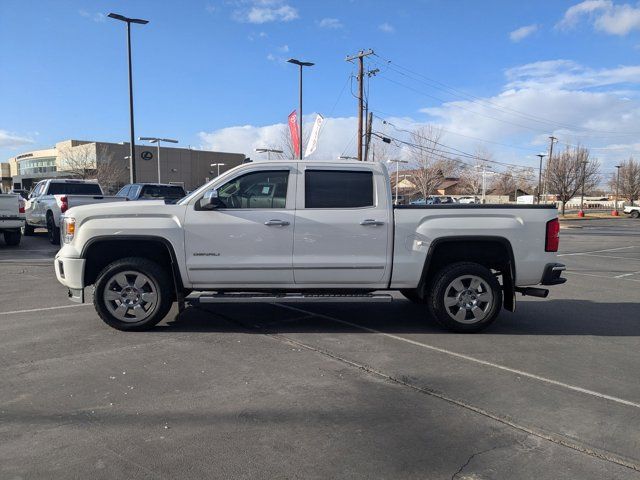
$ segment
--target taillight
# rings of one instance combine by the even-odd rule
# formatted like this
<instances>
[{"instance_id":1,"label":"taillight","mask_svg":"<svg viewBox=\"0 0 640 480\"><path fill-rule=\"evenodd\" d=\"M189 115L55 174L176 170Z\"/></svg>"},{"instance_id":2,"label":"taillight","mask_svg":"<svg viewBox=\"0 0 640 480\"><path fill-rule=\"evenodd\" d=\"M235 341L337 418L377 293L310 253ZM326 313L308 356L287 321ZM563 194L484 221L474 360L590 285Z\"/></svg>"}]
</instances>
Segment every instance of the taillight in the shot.
<instances>
[{"instance_id":1,"label":"taillight","mask_svg":"<svg viewBox=\"0 0 640 480\"><path fill-rule=\"evenodd\" d=\"M19 199L19 212L20 214L24 214L25 212L25 202L23 199Z\"/></svg>"},{"instance_id":2,"label":"taillight","mask_svg":"<svg viewBox=\"0 0 640 480\"><path fill-rule=\"evenodd\" d=\"M67 196L64 196L60 197L60 207L61 213L65 213L68 209L68 198Z\"/></svg>"},{"instance_id":3,"label":"taillight","mask_svg":"<svg viewBox=\"0 0 640 480\"><path fill-rule=\"evenodd\" d=\"M545 252L557 252L559 247L559 240L560 224L558 218L549 221L546 225L546 231Z\"/></svg>"}]
</instances>

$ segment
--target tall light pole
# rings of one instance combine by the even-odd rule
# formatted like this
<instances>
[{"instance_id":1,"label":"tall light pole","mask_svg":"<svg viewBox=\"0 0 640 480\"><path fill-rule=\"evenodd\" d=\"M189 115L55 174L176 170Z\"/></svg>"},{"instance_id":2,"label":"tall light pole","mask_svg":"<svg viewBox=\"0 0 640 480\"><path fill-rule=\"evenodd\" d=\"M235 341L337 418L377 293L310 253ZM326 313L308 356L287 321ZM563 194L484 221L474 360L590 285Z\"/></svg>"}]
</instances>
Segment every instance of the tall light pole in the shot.
<instances>
[{"instance_id":1,"label":"tall light pole","mask_svg":"<svg viewBox=\"0 0 640 480\"><path fill-rule=\"evenodd\" d=\"M577 216L584 217L585 213L584 212L584 203L585 185L586 169L587 161L583 161L581 162L582 166L582 172L581 199L580 210Z\"/></svg>"},{"instance_id":2,"label":"tall light pole","mask_svg":"<svg viewBox=\"0 0 640 480\"><path fill-rule=\"evenodd\" d=\"M537 204L540 204L541 185L542 175L542 168L543 158L547 155L545 154L539 154L535 155L538 156L540 160L539 165L539 174L537 192Z\"/></svg>"},{"instance_id":3,"label":"tall light pole","mask_svg":"<svg viewBox=\"0 0 640 480\"><path fill-rule=\"evenodd\" d=\"M217 168L217 176L221 175L220 174L220 166L224 166L227 164L223 163L213 163L209 165L212 167L216 166Z\"/></svg>"},{"instance_id":4,"label":"tall light pole","mask_svg":"<svg viewBox=\"0 0 640 480\"><path fill-rule=\"evenodd\" d=\"M160 152L160 142L174 143L178 143L178 140L164 138L154 137L139 137L139 140L143 141L147 141L150 143L156 143L157 147L157 163L158 183L161 183L161 175Z\"/></svg>"},{"instance_id":5,"label":"tall light pole","mask_svg":"<svg viewBox=\"0 0 640 480\"><path fill-rule=\"evenodd\" d=\"M619 216L618 196L619 194L619 177L620 169L622 165L614 165L617 170L616 186L615 199L615 207L613 212L613 216Z\"/></svg>"},{"instance_id":6,"label":"tall light pole","mask_svg":"<svg viewBox=\"0 0 640 480\"><path fill-rule=\"evenodd\" d=\"M148 20L133 18L129 18L119 14L109 12L108 17L127 23L127 38L128 60L129 97L130 117L130 158L129 162L130 170L130 183L136 183L135 158L135 145L134 122L133 91L132 66L131 51L131 24L134 23L143 25L149 23Z\"/></svg>"},{"instance_id":7,"label":"tall light pole","mask_svg":"<svg viewBox=\"0 0 640 480\"><path fill-rule=\"evenodd\" d=\"M395 195L395 199L394 204L397 205L398 203L398 194L399 174L399 164L402 163L406 164L409 162L405 160L388 160L388 163L396 163L396 174Z\"/></svg>"},{"instance_id":8,"label":"tall light pole","mask_svg":"<svg viewBox=\"0 0 640 480\"><path fill-rule=\"evenodd\" d=\"M283 152L283 150L267 148L256 148L255 151L259 153L267 153L268 159L269 161L270 159L270 155L271 153L275 153L282 154Z\"/></svg>"},{"instance_id":9,"label":"tall light pole","mask_svg":"<svg viewBox=\"0 0 640 480\"><path fill-rule=\"evenodd\" d=\"M286 61L299 66L299 113L298 111L299 119L299 159L303 159L303 141L302 118L303 89L303 67L310 67L315 64L311 62L305 62L292 58Z\"/></svg>"}]
</instances>

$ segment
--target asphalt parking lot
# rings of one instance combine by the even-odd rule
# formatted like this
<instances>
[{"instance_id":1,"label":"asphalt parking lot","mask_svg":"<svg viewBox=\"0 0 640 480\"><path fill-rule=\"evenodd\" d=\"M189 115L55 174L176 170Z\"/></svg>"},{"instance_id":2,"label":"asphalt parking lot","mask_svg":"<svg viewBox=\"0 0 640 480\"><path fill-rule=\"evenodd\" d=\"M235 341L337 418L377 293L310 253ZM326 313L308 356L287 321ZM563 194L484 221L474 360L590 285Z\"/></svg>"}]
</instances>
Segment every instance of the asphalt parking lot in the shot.
<instances>
[{"instance_id":1,"label":"asphalt parking lot","mask_svg":"<svg viewBox=\"0 0 640 480\"><path fill-rule=\"evenodd\" d=\"M188 308L180 317L174 309L165 321L148 333L122 333L103 325L90 305L69 304L64 288L56 282L50 259L55 252L43 236L25 238L19 249L0 246L0 479L60 478L272 478L623 479L640 477L640 221L625 219L567 222L562 232L561 259L569 267L567 284L553 288L548 300L520 297L516 314L505 312L484 334L466 335L443 332L426 318L422 308L400 298L390 304L226 305Z\"/></svg>"}]
</instances>

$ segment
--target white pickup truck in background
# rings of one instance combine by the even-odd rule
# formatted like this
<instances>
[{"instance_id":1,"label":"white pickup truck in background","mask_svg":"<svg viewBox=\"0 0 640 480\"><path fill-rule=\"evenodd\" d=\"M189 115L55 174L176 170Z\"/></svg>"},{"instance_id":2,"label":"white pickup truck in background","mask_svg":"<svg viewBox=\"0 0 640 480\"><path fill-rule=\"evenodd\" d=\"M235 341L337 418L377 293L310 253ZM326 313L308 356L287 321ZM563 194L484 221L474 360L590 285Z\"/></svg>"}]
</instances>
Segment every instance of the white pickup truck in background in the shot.
<instances>
[{"instance_id":1,"label":"white pickup truck in background","mask_svg":"<svg viewBox=\"0 0 640 480\"><path fill-rule=\"evenodd\" d=\"M101 188L96 181L88 180L62 179L47 179L39 182L29 196L25 209L26 221L24 232L25 236L32 235L35 228L47 228L49 241L53 244L60 244L60 218L62 214L72 207L98 203L123 201L123 198L104 196Z\"/></svg>"},{"instance_id":2,"label":"white pickup truck in background","mask_svg":"<svg viewBox=\"0 0 640 480\"><path fill-rule=\"evenodd\" d=\"M14 246L19 245L21 238L21 230L24 226L25 212L25 200L18 195L8 194L0 194L0 233L3 234L6 246Z\"/></svg>"},{"instance_id":3,"label":"white pickup truck in background","mask_svg":"<svg viewBox=\"0 0 640 480\"><path fill-rule=\"evenodd\" d=\"M173 205L158 201L95 205L69 209L63 216L62 237L64 244L54 260L57 279L68 288L71 300L84 302L84 287L94 285L93 301L98 314L108 325L121 330L148 330L164 318L175 300L183 308L185 300L212 303L237 302L320 302L351 301L387 302L393 298L380 290L400 290L409 300L425 305L425 317L433 318L449 329L464 332L480 331L493 321L503 306L513 312L516 292L545 298L549 291L535 286L562 284L564 266L556 262L560 227L555 206L452 204L393 207L388 173L384 164L359 162L272 161L245 164L226 172Z\"/></svg>"},{"instance_id":4,"label":"white pickup truck in background","mask_svg":"<svg viewBox=\"0 0 640 480\"><path fill-rule=\"evenodd\" d=\"M631 218L640 218L640 206L625 206L623 210L625 214L629 214Z\"/></svg>"}]
</instances>

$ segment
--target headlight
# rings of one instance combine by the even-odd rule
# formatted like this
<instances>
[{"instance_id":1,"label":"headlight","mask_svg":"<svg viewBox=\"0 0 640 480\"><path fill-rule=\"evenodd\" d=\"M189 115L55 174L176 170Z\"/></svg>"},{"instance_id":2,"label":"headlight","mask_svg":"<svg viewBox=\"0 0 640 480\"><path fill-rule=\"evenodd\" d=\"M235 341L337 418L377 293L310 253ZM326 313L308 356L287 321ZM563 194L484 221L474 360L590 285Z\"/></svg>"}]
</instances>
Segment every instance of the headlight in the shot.
<instances>
[{"instance_id":1,"label":"headlight","mask_svg":"<svg viewBox=\"0 0 640 480\"><path fill-rule=\"evenodd\" d=\"M70 243L73 239L75 234L76 226L75 218L69 217L63 217L62 220L61 230L64 243L66 244Z\"/></svg>"}]
</instances>

